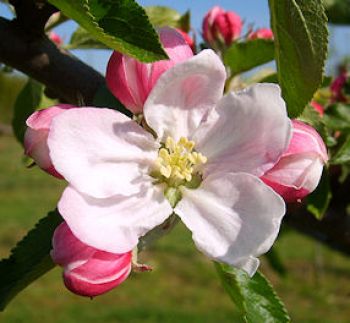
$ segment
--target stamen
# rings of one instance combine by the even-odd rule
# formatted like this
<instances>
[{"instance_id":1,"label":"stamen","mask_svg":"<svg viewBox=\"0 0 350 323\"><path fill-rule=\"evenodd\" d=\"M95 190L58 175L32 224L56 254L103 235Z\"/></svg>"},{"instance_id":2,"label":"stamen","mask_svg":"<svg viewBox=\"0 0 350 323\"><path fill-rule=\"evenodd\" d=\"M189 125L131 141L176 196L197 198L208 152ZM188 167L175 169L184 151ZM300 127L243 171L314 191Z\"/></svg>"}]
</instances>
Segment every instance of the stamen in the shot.
<instances>
[{"instance_id":1,"label":"stamen","mask_svg":"<svg viewBox=\"0 0 350 323\"><path fill-rule=\"evenodd\" d=\"M191 141L184 137L182 137L176 142L172 137L168 137L165 142L164 147L159 150L158 157L156 163L160 175L164 177L170 185L175 185L175 186L183 184L192 180L196 167L207 162L207 158L200 153L193 151L195 146L195 142Z\"/></svg>"}]
</instances>

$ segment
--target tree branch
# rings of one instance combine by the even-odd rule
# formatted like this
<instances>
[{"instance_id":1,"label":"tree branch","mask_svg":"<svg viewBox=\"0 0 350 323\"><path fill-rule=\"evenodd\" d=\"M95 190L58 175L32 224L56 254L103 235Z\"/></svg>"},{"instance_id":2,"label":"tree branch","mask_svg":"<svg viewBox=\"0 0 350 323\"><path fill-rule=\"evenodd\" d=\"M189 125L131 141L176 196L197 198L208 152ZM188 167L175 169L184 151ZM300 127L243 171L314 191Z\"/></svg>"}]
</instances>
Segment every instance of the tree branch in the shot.
<instances>
[{"instance_id":1,"label":"tree branch","mask_svg":"<svg viewBox=\"0 0 350 323\"><path fill-rule=\"evenodd\" d=\"M78 105L82 103L88 105L92 103L95 94L100 85L105 83L104 77L92 68L71 55L67 52L58 48L48 39L44 33L30 33L20 24L18 20L9 21L0 17L0 61L28 75L44 84L49 90L50 94L55 96L64 102Z\"/></svg>"}]
</instances>

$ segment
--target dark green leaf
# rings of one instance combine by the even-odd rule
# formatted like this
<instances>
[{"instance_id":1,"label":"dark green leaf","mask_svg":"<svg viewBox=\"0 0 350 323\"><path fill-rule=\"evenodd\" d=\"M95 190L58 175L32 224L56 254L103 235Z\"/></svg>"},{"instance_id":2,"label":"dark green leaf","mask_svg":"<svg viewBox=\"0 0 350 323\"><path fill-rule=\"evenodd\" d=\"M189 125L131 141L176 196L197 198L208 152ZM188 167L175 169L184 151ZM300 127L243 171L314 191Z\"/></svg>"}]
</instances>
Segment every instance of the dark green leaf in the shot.
<instances>
[{"instance_id":1,"label":"dark green leaf","mask_svg":"<svg viewBox=\"0 0 350 323\"><path fill-rule=\"evenodd\" d=\"M274 45L273 41L269 40L259 39L254 40L240 43L235 43L228 48L224 55L224 59L225 65L229 66L230 68L231 75L235 75L249 70L255 67L263 64L273 60L274 58Z\"/></svg>"},{"instance_id":2,"label":"dark green leaf","mask_svg":"<svg viewBox=\"0 0 350 323\"><path fill-rule=\"evenodd\" d=\"M190 11L188 11L180 17L179 22L179 28L185 32L189 32L191 28L191 15Z\"/></svg>"},{"instance_id":3,"label":"dark green leaf","mask_svg":"<svg viewBox=\"0 0 350 323\"><path fill-rule=\"evenodd\" d=\"M342 164L350 162L350 135L348 135L345 140L332 158L330 162L333 164Z\"/></svg>"},{"instance_id":4,"label":"dark green leaf","mask_svg":"<svg viewBox=\"0 0 350 323\"><path fill-rule=\"evenodd\" d=\"M75 20L96 39L111 48L124 53L141 61L149 62L168 58L160 43L157 34L150 23L144 10L133 0L77 0L73 1L67 0L49 0L49 2L56 6L67 16Z\"/></svg>"},{"instance_id":5,"label":"dark green leaf","mask_svg":"<svg viewBox=\"0 0 350 323\"><path fill-rule=\"evenodd\" d=\"M330 23L337 24L350 24L350 1L348 0L323 0L327 15Z\"/></svg>"},{"instance_id":6,"label":"dark green leaf","mask_svg":"<svg viewBox=\"0 0 350 323\"><path fill-rule=\"evenodd\" d=\"M98 107L107 107L118 111L130 117L132 117L132 112L125 108L120 102L120 101L115 98L109 90L106 85L102 85L97 91L94 98L93 102L93 106Z\"/></svg>"},{"instance_id":7,"label":"dark green leaf","mask_svg":"<svg viewBox=\"0 0 350 323\"><path fill-rule=\"evenodd\" d=\"M332 193L330 189L329 175L327 170L328 169L324 168L320 182L318 186L315 191L308 196L306 201L307 203L307 210L314 215L316 219L321 220L328 208L328 206L332 196Z\"/></svg>"},{"instance_id":8,"label":"dark green leaf","mask_svg":"<svg viewBox=\"0 0 350 323\"><path fill-rule=\"evenodd\" d=\"M27 128L26 123L27 118L37 109L39 105L42 98L43 90L43 86L39 83L33 80L34 79L29 79L27 83L18 96L14 108L14 113L12 123L14 133L18 141L23 145L24 136L26 128Z\"/></svg>"},{"instance_id":9,"label":"dark green leaf","mask_svg":"<svg viewBox=\"0 0 350 323\"><path fill-rule=\"evenodd\" d=\"M52 236L55 228L63 221L57 210L49 213L46 217L40 220L37 224L17 245L11 252L10 258L0 260L0 310L2 311L11 300L21 291L31 283L43 275L55 266L50 257L51 243Z\"/></svg>"},{"instance_id":10,"label":"dark green leaf","mask_svg":"<svg viewBox=\"0 0 350 323\"><path fill-rule=\"evenodd\" d=\"M226 290L229 295L238 308L246 322L256 323L257 322L290 322L290 319L286 310L283 304L276 294L272 286L262 274L257 272L251 279L248 274L242 270L236 269L226 265L215 263L215 266Z\"/></svg>"},{"instance_id":11,"label":"dark green leaf","mask_svg":"<svg viewBox=\"0 0 350 323\"><path fill-rule=\"evenodd\" d=\"M275 39L275 57L277 65L279 83L282 89L282 94L287 104L288 111L290 117L294 118L300 115L307 103L311 100L314 93L322 81L322 77L327 51L328 32L327 27L327 20L321 0L269 0L271 23Z\"/></svg>"},{"instance_id":12,"label":"dark green leaf","mask_svg":"<svg viewBox=\"0 0 350 323\"><path fill-rule=\"evenodd\" d=\"M69 45L66 47L69 49L108 49L108 47L103 43L91 36L91 34L84 29L79 26L78 26L74 33L72 34Z\"/></svg>"}]
</instances>

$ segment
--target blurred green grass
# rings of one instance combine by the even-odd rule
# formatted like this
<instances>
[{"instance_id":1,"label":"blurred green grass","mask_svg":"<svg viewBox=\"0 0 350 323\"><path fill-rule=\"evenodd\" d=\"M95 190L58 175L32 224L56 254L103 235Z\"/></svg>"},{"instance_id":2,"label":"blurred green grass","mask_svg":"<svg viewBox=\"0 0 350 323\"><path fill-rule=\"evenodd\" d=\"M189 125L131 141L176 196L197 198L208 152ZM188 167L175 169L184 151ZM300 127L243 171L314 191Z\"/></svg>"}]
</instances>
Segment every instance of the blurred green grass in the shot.
<instances>
[{"instance_id":1,"label":"blurred green grass","mask_svg":"<svg viewBox=\"0 0 350 323\"><path fill-rule=\"evenodd\" d=\"M98 322L241 322L238 313L221 286L211 262L198 252L192 244L190 234L182 225L178 225L172 233L158 241L153 248L141 254L141 260L155 267L152 273L134 274L123 284L111 292L92 300L75 296L66 290L61 280L61 271L59 267L37 281L16 297L4 312L0 314L0 322ZM288 275L283 278L277 275L263 258L261 269L272 282L278 293L285 303L294 322L350 322L350 259L330 250L314 241L289 230L277 241L276 248L288 269ZM0 137L0 257L6 257L12 247L38 219L54 208L65 184L45 174L36 168L26 169L21 148L13 138Z\"/></svg>"}]
</instances>

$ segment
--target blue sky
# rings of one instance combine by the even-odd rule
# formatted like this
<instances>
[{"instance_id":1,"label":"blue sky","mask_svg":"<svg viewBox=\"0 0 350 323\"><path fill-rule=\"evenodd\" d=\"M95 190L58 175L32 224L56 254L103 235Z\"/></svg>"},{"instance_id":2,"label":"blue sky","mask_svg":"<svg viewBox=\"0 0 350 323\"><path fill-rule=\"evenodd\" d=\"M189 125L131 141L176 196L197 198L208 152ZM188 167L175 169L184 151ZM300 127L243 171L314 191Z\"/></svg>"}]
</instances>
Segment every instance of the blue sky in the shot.
<instances>
[{"instance_id":1,"label":"blue sky","mask_svg":"<svg viewBox=\"0 0 350 323\"><path fill-rule=\"evenodd\" d=\"M268 1L256 0L241 1L225 0L217 0L187 1L181 0L172 2L163 0L139 0L138 3L143 6L157 5L170 6L182 13L190 9L191 13L192 26L199 36L200 35L202 20L207 11L214 6L218 5L227 10L232 10L238 13L247 24L253 24L257 27L269 27L269 18ZM350 53L350 27L337 27L331 26L330 31L331 35L330 40L330 62L328 65L328 73L332 73L334 62L339 60L343 56ZM108 51L91 50L85 51L78 50L73 53L96 68L103 73L110 54ZM66 42L69 41L71 34L77 26L74 22L69 22L58 27L56 31ZM10 17L10 15L3 4L0 3L0 16Z\"/></svg>"}]
</instances>

